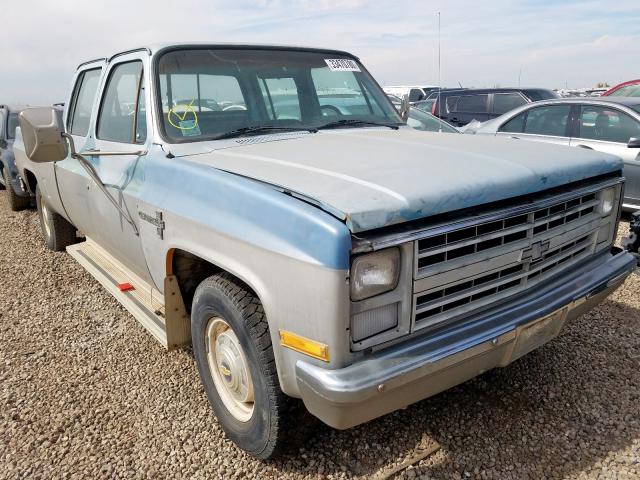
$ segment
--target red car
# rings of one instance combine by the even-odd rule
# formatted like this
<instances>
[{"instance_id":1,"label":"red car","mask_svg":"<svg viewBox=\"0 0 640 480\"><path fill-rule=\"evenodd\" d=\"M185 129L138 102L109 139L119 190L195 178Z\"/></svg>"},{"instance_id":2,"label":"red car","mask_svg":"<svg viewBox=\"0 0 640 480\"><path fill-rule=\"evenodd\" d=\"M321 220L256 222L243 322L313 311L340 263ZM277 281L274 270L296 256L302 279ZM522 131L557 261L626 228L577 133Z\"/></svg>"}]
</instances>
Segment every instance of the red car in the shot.
<instances>
[{"instance_id":1,"label":"red car","mask_svg":"<svg viewBox=\"0 0 640 480\"><path fill-rule=\"evenodd\" d=\"M603 93L602 96L622 96L629 97L640 96L640 79L636 79L625 82L615 86Z\"/></svg>"}]
</instances>

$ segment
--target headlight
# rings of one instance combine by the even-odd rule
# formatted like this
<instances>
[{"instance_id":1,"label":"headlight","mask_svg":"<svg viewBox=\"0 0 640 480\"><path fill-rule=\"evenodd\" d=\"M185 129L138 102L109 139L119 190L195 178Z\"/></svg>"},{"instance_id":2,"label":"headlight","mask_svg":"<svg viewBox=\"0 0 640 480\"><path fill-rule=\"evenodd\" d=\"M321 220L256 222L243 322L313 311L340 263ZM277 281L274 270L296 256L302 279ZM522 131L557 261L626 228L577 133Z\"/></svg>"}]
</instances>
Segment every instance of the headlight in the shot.
<instances>
[{"instance_id":1,"label":"headlight","mask_svg":"<svg viewBox=\"0 0 640 480\"><path fill-rule=\"evenodd\" d=\"M351 275L351 298L355 301L371 297L385 292L394 289L398 282L400 263L400 251L396 248L391 248L377 252L356 257L352 262Z\"/></svg>"},{"instance_id":2,"label":"headlight","mask_svg":"<svg viewBox=\"0 0 640 480\"><path fill-rule=\"evenodd\" d=\"M611 187L602 191L601 196L601 212L603 215L607 215L611 213L614 208L615 204L615 200L616 192L615 187Z\"/></svg>"}]
</instances>

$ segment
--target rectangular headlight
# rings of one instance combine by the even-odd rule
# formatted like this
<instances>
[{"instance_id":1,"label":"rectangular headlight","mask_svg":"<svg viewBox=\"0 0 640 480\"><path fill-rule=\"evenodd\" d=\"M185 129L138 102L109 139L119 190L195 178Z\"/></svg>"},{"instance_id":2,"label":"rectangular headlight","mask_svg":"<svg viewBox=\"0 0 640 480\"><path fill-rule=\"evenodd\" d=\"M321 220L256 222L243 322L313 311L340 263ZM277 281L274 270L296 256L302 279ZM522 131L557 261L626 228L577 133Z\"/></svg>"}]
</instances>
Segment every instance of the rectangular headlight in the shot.
<instances>
[{"instance_id":1,"label":"rectangular headlight","mask_svg":"<svg viewBox=\"0 0 640 480\"><path fill-rule=\"evenodd\" d=\"M389 248L378 252L362 255L355 258L352 263L351 274L351 298L355 301L362 300L394 289L397 285L399 276L400 264L400 253L398 248Z\"/></svg>"}]
</instances>

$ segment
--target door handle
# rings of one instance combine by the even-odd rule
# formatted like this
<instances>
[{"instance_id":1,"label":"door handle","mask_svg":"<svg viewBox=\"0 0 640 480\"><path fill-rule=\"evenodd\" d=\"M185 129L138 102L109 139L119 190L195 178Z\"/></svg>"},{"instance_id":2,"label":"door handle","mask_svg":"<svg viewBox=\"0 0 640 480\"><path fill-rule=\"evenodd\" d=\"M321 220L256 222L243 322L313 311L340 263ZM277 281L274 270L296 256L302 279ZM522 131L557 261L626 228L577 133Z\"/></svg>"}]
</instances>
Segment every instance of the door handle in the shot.
<instances>
[{"instance_id":1,"label":"door handle","mask_svg":"<svg viewBox=\"0 0 640 480\"><path fill-rule=\"evenodd\" d=\"M458 122L458 118L456 117L452 117L451 120L453 122Z\"/></svg>"},{"instance_id":2,"label":"door handle","mask_svg":"<svg viewBox=\"0 0 640 480\"><path fill-rule=\"evenodd\" d=\"M586 145L578 144L577 147L586 149L593 150L593 148L589 146Z\"/></svg>"}]
</instances>

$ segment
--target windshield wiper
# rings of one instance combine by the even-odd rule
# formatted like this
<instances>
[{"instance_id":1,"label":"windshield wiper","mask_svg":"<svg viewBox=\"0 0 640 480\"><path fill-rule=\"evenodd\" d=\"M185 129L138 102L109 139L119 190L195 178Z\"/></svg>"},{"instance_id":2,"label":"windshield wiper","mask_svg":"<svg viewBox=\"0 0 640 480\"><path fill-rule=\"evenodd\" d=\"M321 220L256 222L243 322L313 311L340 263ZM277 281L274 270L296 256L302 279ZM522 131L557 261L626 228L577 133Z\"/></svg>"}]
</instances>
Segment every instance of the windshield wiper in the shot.
<instances>
[{"instance_id":1,"label":"windshield wiper","mask_svg":"<svg viewBox=\"0 0 640 480\"><path fill-rule=\"evenodd\" d=\"M247 127L244 127L222 133L212 138L215 140L231 138L237 137L249 134L273 131L306 131L312 133L316 133L318 129L311 127L298 127L276 126L251 126Z\"/></svg>"},{"instance_id":2,"label":"windshield wiper","mask_svg":"<svg viewBox=\"0 0 640 480\"><path fill-rule=\"evenodd\" d=\"M317 127L318 130L325 129L337 128L345 126L374 126L387 127L392 129L397 130L401 124L391 123L387 123L371 121L355 119L343 119L339 120L333 121Z\"/></svg>"}]
</instances>

